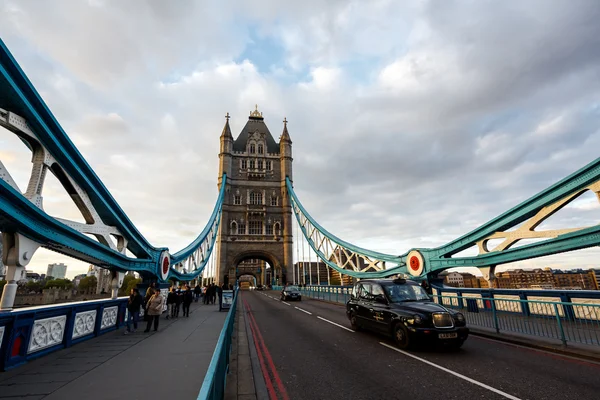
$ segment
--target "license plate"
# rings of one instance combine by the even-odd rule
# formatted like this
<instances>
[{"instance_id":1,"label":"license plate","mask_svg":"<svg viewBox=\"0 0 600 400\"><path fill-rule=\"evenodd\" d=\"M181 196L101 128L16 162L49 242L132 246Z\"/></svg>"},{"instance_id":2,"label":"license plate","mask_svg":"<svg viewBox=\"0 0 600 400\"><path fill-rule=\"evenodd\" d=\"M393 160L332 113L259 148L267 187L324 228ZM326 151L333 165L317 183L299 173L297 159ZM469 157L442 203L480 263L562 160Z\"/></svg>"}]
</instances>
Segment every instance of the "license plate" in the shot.
<instances>
[{"instance_id":1,"label":"license plate","mask_svg":"<svg viewBox=\"0 0 600 400\"><path fill-rule=\"evenodd\" d=\"M457 338L457 333L441 333L438 335L439 339L453 339Z\"/></svg>"}]
</instances>

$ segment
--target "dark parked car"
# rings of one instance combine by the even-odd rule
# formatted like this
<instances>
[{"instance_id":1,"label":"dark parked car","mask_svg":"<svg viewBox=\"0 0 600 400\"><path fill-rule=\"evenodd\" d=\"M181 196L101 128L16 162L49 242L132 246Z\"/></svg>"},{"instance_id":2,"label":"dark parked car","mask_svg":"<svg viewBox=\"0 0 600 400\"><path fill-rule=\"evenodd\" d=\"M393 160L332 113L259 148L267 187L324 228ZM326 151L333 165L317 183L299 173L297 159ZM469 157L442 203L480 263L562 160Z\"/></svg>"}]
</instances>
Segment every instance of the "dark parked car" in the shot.
<instances>
[{"instance_id":1,"label":"dark parked car","mask_svg":"<svg viewBox=\"0 0 600 400\"><path fill-rule=\"evenodd\" d=\"M422 287L413 281L402 279L370 279L360 281L354 286L351 297L346 306L346 313L351 322L352 327L356 330L363 328L392 336L398 347L405 349L417 343L442 343L459 349L468 337L469 330L466 326L466 321L463 314L431 301L428 295Z\"/></svg>"},{"instance_id":2,"label":"dark parked car","mask_svg":"<svg viewBox=\"0 0 600 400\"><path fill-rule=\"evenodd\" d=\"M301 294L297 286L285 286L281 293L281 300L296 300L300 301L301 299Z\"/></svg>"},{"instance_id":3,"label":"dark parked car","mask_svg":"<svg viewBox=\"0 0 600 400\"><path fill-rule=\"evenodd\" d=\"M263 285L259 285L261 284L257 285L256 290L263 291L264 289Z\"/></svg>"}]
</instances>

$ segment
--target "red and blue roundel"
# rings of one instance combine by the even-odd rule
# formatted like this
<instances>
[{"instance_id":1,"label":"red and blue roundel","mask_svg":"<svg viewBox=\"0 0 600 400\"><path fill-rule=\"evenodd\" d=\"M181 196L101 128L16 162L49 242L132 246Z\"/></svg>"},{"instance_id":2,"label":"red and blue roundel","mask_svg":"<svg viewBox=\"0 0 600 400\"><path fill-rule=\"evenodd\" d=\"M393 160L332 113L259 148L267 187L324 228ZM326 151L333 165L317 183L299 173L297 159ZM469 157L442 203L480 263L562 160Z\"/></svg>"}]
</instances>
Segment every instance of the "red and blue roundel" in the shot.
<instances>
[{"instance_id":1,"label":"red and blue roundel","mask_svg":"<svg viewBox=\"0 0 600 400\"><path fill-rule=\"evenodd\" d=\"M166 281L168 277L170 268L170 256L168 252L164 251L161 255L159 265L159 275L163 281Z\"/></svg>"},{"instance_id":2,"label":"red and blue roundel","mask_svg":"<svg viewBox=\"0 0 600 400\"><path fill-rule=\"evenodd\" d=\"M413 276L418 277L423 273L424 267L424 260L420 252L416 250L412 250L407 256L406 260L408 272Z\"/></svg>"}]
</instances>

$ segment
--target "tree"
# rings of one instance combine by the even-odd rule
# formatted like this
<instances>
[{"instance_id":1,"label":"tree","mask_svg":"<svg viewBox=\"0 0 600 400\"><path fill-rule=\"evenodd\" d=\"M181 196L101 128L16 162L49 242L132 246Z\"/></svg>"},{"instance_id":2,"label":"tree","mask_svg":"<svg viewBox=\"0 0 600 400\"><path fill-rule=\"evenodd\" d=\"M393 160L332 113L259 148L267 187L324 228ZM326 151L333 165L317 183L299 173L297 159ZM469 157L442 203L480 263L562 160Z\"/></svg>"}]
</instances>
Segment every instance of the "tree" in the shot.
<instances>
[{"instance_id":1,"label":"tree","mask_svg":"<svg viewBox=\"0 0 600 400\"><path fill-rule=\"evenodd\" d=\"M32 291L36 292L41 293L44 287L45 283L41 282L31 281L26 284L26 286L28 291Z\"/></svg>"},{"instance_id":2,"label":"tree","mask_svg":"<svg viewBox=\"0 0 600 400\"><path fill-rule=\"evenodd\" d=\"M53 279L46 282L45 289L53 288L64 289L69 289L73 287L73 283L68 279Z\"/></svg>"},{"instance_id":3,"label":"tree","mask_svg":"<svg viewBox=\"0 0 600 400\"><path fill-rule=\"evenodd\" d=\"M142 279L136 279L135 276L131 275L126 275L124 278L123 283L120 289L119 290L119 295L122 296L130 295L131 289L135 288L138 284L142 282Z\"/></svg>"},{"instance_id":4,"label":"tree","mask_svg":"<svg viewBox=\"0 0 600 400\"><path fill-rule=\"evenodd\" d=\"M87 276L83 278L82 278L79 283L78 290L80 292L84 292L86 291L90 293L95 291L97 287L97 278L94 276Z\"/></svg>"}]
</instances>

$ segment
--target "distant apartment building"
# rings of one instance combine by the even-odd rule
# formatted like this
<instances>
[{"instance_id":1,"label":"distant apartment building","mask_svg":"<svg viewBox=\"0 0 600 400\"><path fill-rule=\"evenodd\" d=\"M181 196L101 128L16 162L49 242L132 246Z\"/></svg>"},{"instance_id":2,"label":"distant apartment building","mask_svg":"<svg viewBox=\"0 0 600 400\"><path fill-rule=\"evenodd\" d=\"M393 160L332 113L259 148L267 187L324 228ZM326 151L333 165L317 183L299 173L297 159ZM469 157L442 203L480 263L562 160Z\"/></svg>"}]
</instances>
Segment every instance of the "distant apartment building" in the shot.
<instances>
[{"instance_id":1,"label":"distant apartment building","mask_svg":"<svg viewBox=\"0 0 600 400\"><path fill-rule=\"evenodd\" d=\"M48 265L46 276L55 278L56 279L63 279L66 277L67 265L66 265L62 263L54 263Z\"/></svg>"},{"instance_id":2,"label":"distant apartment building","mask_svg":"<svg viewBox=\"0 0 600 400\"><path fill-rule=\"evenodd\" d=\"M518 269L505 271L496 273L497 288L504 289L528 289L534 286L542 286L546 287L554 285L553 271L549 268L542 269L538 268L537 269L529 270Z\"/></svg>"},{"instance_id":3,"label":"distant apartment building","mask_svg":"<svg viewBox=\"0 0 600 400\"><path fill-rule=\"evenodd\" d=\"M558 270L553 270L553 275L555 288L575 289L586 290L598 290L598 287L596 279L596 274L594 270L585 270L579 269L577 270L570 270L566 271Z\"/></svg>"},{"instance_id":4,"label":"distant apartment building","mask_svg":"<svg viewBox=\"0 0 600 400\"><path fill-rule=\"evenodd\" d=\"M501 289L522 289L545 290L555 289L578 290L600 290L600 270L596 269L584 270L553 270L549 268L539 269L530 270L516 269L496 273L495 287ZM439 276L444 278L444 284L448 286L470 288L489 288L488 282L484 279L468 273L450 272L443 272Z\"/></svg>"},{"instance_id":5,"label":"distant apartment building","mask_svg":"<svg viewBox=\"0 0 600 400\"><path fill-rule=\"evenodd\" d=\"M445 283L449 286L462 288L465 287L463 275L461 273L455 272L449 272L445 277Z\"/></svg>"}]
</instances>

